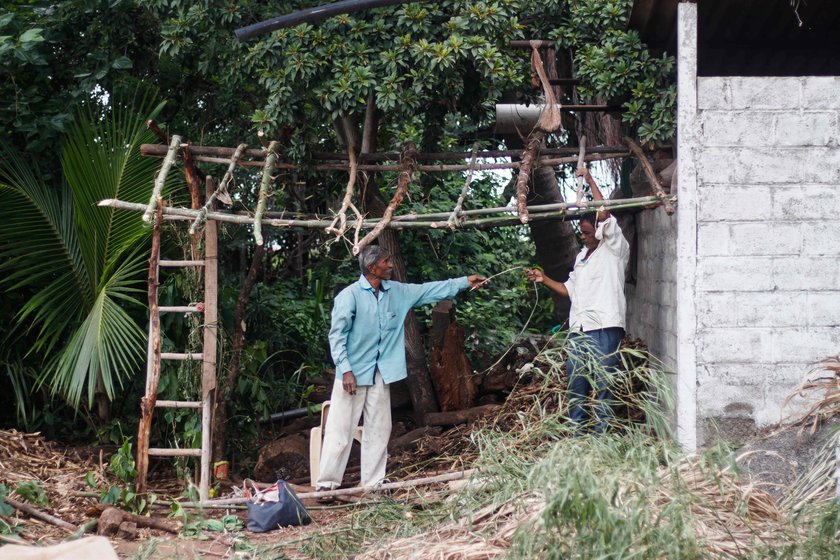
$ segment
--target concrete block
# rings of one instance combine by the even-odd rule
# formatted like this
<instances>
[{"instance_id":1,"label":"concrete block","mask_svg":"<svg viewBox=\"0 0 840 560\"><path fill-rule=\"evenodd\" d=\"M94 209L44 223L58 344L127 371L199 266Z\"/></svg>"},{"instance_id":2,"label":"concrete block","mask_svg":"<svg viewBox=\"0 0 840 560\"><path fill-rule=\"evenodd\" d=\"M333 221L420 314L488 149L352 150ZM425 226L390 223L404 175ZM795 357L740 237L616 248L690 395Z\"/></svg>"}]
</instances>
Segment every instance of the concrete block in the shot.
<instances>
[{"instance_id":1,"label":"concrete block","mask_svg":"<svg viewBox=\"0 0 840 560\"><path fill-rule=\"evenodd\" d=\"M802 79L798 77L732 77L729 83L732 109L795 109L801 107L802 85Z\"/></svg>"},{"instance_id":2,"label":"concrete block","mask_svg":"<svg viewBox=\"0 0 840 560\"><path fill-rule=\"evenodd\" d=\"M760 111L704 111L700 117L700 123L703 146L734 146L738 147L746 145L757 146L769 146L774 144L775 135L774 135L776 116L774 112Z\"/></svg>"},{"instance_id":3,"label":"concrete block","mask_svg":"<svg viewBox=\"0 0 840 560\"><path fill-rule=\"evenodd\" d=\"M701 186L718 183L741 185L760 184L765 185L780 184L789 186L802 183L823 184L834 184L840 181L840 151L832 148L812 146L797 147L757 148L746 147L739 149L712 147L702 148L698 154L698 181Z\"/></svg>"},{"instance_id":4,"label":"concrete block","mask_svg":"<svg viewBox=\"0 0 840 560\"><path fill-rule=\"evenodd\" d=\"M743 221L758 220L763 221L772 215L773 209L772 187L765 185L732 185L704 184L698 191L698 203L697 207L698 221L704 222L729 220Z\"/></svg>"},{"instance_id":5,"label":"concrete block","mask_svg":"<svg viewBox=\"0 0 840 560\"><path fill-rule=\"evenodd\" d=\"M772 212L768 215L777 220L808 220L809 222L822 219L837 219L840 206L840 189L835 185L798 185L794 186L779 186L769 191L772 199Z\"/></svg>"},{"instance_id":6,"label":"concrete block","mask_svg":"<svg viewBox=\"0 0 840 560\"><path fill-rule=\"evenodd\" d=\"M838 347L840 347L840 330L830 327L804 327L797 329L780 329L773 333L773 347L775 348L776 360L786 362L800 362L805 371L809 370L809 365L818 362L826 357L836 355Z\"/></svg>"},{"instance_id":7,"label":"concrete block","mask_svg":"<svg viewBox=\"0 0 840 560\"><path fill-rule=\"evenodd\" d=\"M819 395L813 394L803 396L796 394L799 385L799 381L792 380L787 382L769 383L764 389L764 397L765 405L755 413L756 423L761 427L774 425L783 421L789 421L801 418L817 399Z\"/></svg>"},{"instance_id":8,"label":"concrete block","mask_svg":"<svg viewBox=\"0 0 840 560\"><path fill-rule=\"evenodd\" d=\"M774 288L773 267L773 259L769 257L717 257L712 256L698 259L697 268L697 292L721 292L764 291Z\"/></svg>"},{"instance_id":9,"label":"concrete block","mask_svg":"<svg viewBox=\"0 0 840 560\"><path fill-rule=\"evenodd\" d=\"M808 292L804 303L806 322L809 327L840 327L840 286L837 291L817 292Z\"/></svg>"},{"instance_id":10,"label":"concrete block","mask_svg":"<svg viewBox=\"0 0 840 560\"><path fill-rule=\"evenodd\" d=\"M796 292L778 291L769 293L757 292L750 292L739 294L737 301L737 325L745 327L786 327L805 326L807 321L806 306L806 292Z\"/></svg>"},{"instance_id":11,"label":"concrete block","mask_svg":"<svg viewBox=\"0 0 840 560\"><path fill-rule=\"evenodd\" d=\"M716 382L712 382L698 386L697 397L698 412L701 417L726 416L738 416L742 417L750 415L756 410L764 408L764 393L762 385L758 383L752 384L727 384Z\"/></svg>"},{"instance_id":12,"label":"concrete block","mask_svg":"<svg viewBox=\"0 0 840 560\"><path fill-rule=\"evenodd\" d=\"M727 109L731 108L730 78L724 77L697 77L697 107L698 111Z\"/></svg>"},{"instance_id":13,"label":"concrete block","mask_svg":"<svg viewBox=\"0 0 840 560\"><path fill-rule=\"evenodd\" d=\"M804 110L815 109L840 109L840 78L836 77L815 77L807 77L802 80L802 106Z\"/></svg>"},{"instance_id":14,"label":"concrete block","mask_svg":"<svg viewBox=\"0 0 840 560\"><path fill-rule=\"evenodd\" d=\"M717 382L736 385L740 384L767 385L773 383L787 383L801 379L807 371L802 369L802 364L796 363L754 362L756 363L724 363L706 364L698 369L698 382L706 383Z\"/></svg>"},{"instance_id":15,"label":"concrete block","mask_svg":"<svg viewBox=\"0 0 840 560\"><path fill-rule=\"evenodd\" d=\"M772 282L774 289L786 291L825 290L837 290L840 276L840 266L837 257L803 256L773 257L772 266Z\"/></svg>"},{"instance_id":16,"label":"concrete block","mask_svg":"<svg viewBox=\"0 0 840 560\"><path fill-rule=\"evenodd\" d=\"M702 328L725 327L734 327L738 325L737 302L737 298L742 296L726 292L713 292L699 295L696 301L697 324Z\"/></svg>"},{"instance_id":17,"label":"concrete block","mask_svg":"<svg viewBox=\"0 0 840 560\"><path fill-rule=\"evenodd\" d=\"M802 248L802 230L808 226L797 223L764 222L764 223L753 222L751 223L734 223L729 226L730 237L729 242L730 254L751 256L758 255L800 255Z\"/></svg>"},{"instance_id":18,"label":"concrete block","mask_svg":"<svg viewBox=\"0 0 840 560\"><path fill-rule=\"evenodd\" d=\"M697 363L747 363L772 361L773 349L773 338L774 330L769 328L718 327L714 328L705 328L697 330Z\"/></svg>"},{"instance_id":19,"label":"concrete block","mask_svg":"<svg viewBox=\"0 0 840 560\"><path fill-rule=\"evenodd\" d=\"M782 146L836 146L838 142L838 117L836 111L820 111L822 112L782 113L777 115L774 129L775 143Z\"/></svg>"},{"instance_id":20,"label":"concrete block","mask_svg":"<svg viewBox=\"0 0 840 560\"><path fill-rule=\"evenodd\" d=\"M733 249L730 245L730 226L728 223L716 222L698 224L698 256L731 255Z\"/></svg>"},{"instance_id":21,"label":"concrete block","mask_svg":"<svg viewBox=\"0 0 840 560\"><path fill-rule=\"evenodd\" d=\"M840 221L835 221L831 222L805 222L802 226L803 246L802 251L804 255L840 255ZM837 215L835 210L835 218L840 216Z\"/></svg>"}]
</instances>

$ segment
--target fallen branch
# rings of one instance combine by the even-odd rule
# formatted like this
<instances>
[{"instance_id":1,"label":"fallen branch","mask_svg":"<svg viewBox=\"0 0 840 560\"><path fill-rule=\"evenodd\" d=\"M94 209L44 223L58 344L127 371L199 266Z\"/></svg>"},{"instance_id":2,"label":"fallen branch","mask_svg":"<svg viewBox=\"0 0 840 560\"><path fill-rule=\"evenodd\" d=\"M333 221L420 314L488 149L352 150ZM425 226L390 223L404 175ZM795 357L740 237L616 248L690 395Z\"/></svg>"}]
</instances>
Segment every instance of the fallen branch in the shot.
<instances>
[{"instance_id":1,"label":"fallen branch","mask_svg":"<svg viewBox=\"0 0 840 560\"><path fill-rule=\"evenodd\" d=\"M324 491L298 493L299 499L326 497L334 497L352 495L361 495L383 491L407 488L467 478L476 472L475 468L462 471L458 471L435 476L383 484L373 487L357 487ZM182 507L199 507L242 504L247 503L248 498L227 498L211 500L204 502L188 502L180 503Z\"/></svg>"},{"instance_id":2,"label":"fallen branch","mask_svg":"<svg viewBox=\"0 0 840 560\"><path fill-rule=\"evenodd\" d=\"M28 504L20 502L7 496L4 500L12 507L32 517L59 527L69 531L71 533L75 533L78 528L74 525L64 520L42 511L33 507Z\"/></svg>"},{"instance_id":3,"label":"fallen branch","mask_svg":"<svg viewBox=\"0 0 840 560\"><path fill-rule=\"evenodd\" d=\"M180 522L167 519L161 519L133 514L111 506L105 506L102 504L98 504L93 508L101 511L98 526L97 533L101 535L112 536L116 534L122 524L126 522L133 523L139 528L149 528L177 534L180 530L181 526Z\"/></svg>"},{"instance_id":4,"label":"fallen branch","mask_svg":"<svg viewBox=\"0 0 840 560\"><path fill-rule=\"evenodd\" d=\"M644 171L648 178L656 195L663 203L665 210L668 215L672 215L675 210L673 204L673 199L665 192L663 183L661 179L655 171L646 156L640 145L628 137L623 139L631 151L639 160L642 166Z\"/></svg>"},{"instance_id":5,"label":"fallen branch","mask_svg":"<svg viewBox=\"0 0 840 560\"><path fill-rule=\"evenodd\" d=\"M470 168L467 175L466 180L456 204L447 222L448 227L452 230L456 229L458 217L459 217L472 179L476 158L477 149L479 145L478 142L474 142L470 164Z\"/></svg>"},{"instance_id":6,"label":"fallen branch","mask_svg":"<svg viewBox=\"0 0 840 560\"><path fill-rule=\"evenodd\" d=\"M215 200L218 199L229 206L232 202L228 190L228 186L232 180L235 168L241 157L242 153L247 146L245 143L239 145L230 160L229 166L218 187L208 199L201 210L200 214L193 223L189 230L190 235L194 235L198 227L206 218L207 211L211 209Z\"/></svg>"},{"instance_id":7,"label":"fallen branch","mask_svg":"<svg viewBox=\"0 0 840 560\"><path fill-rule=\"evenodd\" d=\"M501 404L488 404L467 409L444 412L427 413L425 416L425 424L429 426L449 426L467 423L495 412L501 408Z\"/></svg>"},{"instance_id":8,"label":"fallen branch","mask_svg":"<svg viewBox=\"0 0 840 560\"><path fill-rule=\"evenodd\" d=\"M277 156L276 150L278 145L278 141L271 141L267 148L267 155L260 185L259 198L255 212L254 219L254 237L257 245L263 245L264 242L262 234L262 215L265 211L269 190L272 180L272 172Z\"/></svg>"},{"instance_id":9,"label":"fallen branch","mask_svg":"<svg viewBox=\"0 0 840 560\"><path fill-rule=\"evenodd\" d=\"M416 162L413 155L416 154L416 145L412 142L407 142L403 151L403 158L400 165L400 174L396 191L392 199L387 206L381 219L367 235L353 247L353 254L357 255L364 247L368 245L379 236L382 231L389 225L394 211L408 192L408 187L412 180Z\"/></svg>"},{"instance_id":10,"label":"fallen branch","mask_svg":"<svg viewBox=\"0 0 840 560\"><path fill-rule=\"evenodd\" d=\"M167 174L177 158L178 150L181 145L181 137L177 135L173 135L168 151L160 171L155 179L153 191L150 200L142 218L144 222L149 223L155 210L161 199L161 195Z\"/></svg>"}]
</instances>

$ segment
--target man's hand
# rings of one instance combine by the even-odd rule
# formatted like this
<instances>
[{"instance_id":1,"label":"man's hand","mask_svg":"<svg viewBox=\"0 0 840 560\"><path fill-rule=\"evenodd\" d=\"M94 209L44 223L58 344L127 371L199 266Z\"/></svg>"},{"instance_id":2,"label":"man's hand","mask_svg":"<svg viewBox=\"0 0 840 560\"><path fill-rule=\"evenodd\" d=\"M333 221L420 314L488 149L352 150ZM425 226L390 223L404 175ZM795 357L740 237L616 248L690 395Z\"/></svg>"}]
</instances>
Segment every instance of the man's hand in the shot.
<instances>
[{"instance_id":1,"label":"man's hand","mask_svg":"<svg viewBox=\"0 0 840 560\"><path fill-rule=\"evenodd\" d=\"M575 177L583 177L587 182L588 183L591 179L592 180L589 170L585 167L581 167L576 170Z\"/></svg>"},{"instance_id":2,"label":"man's hand","mask_svg":"<svg viewBox=\"0 0 840 560\"><path fill-rule=\"evenodd\" d=\"M485 276L474 274L469 276L468 277L468 281L470 290L476 289L486 284L488 280Z\"/></svg>"},{"instance_id":3,"label":"man's hand","mask_svg":"<svg viewBox=\"0 0 840 560\"><path fill-rule=\"evenodd\" d=\"M357 391L357 387L355 375L351 370L343 374L342 384L345 391L351 395L355 395Z\"/></svg>"},{"instance_id":4,"label":"man's hand","mask_svg":"<svg viewBox=\"0 0 840 560\"><path fill-rule=\"evenodd\" d=\"M541 270L537 269L525 269L525 273L528 279L533 282L542 283L544 282L544 276Z\"/></svg>"}]
</instances>

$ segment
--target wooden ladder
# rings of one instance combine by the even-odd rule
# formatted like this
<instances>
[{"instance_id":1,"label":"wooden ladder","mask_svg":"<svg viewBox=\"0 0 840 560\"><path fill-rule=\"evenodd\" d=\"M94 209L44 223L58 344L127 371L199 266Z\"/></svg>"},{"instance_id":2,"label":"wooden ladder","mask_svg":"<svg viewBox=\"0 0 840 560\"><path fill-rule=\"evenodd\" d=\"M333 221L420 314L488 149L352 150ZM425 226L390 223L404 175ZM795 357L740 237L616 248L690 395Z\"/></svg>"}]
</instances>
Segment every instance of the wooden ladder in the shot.
<instances>
[{"instance_id":1,"label":"wooden ladder","mask_svg":"<svg viewBox=\"0 0 840 560\"><path fill-rule=\"evenodd\" d=\"M211 424L212 404L216 387L217 333L217 298L218 292L217 257L217 245L218 223L213 220L206 220L204 233L205 249L204 260L160 260L160 234L162 214L162 204L158 203L153 232L148 281L149 307L149 338L147 358L147 373L145 394L141 401L141 414L137 443L137 469L136 492L146 492L149 461L149 456L174 457L200 457L199 495L202 502L209 498L211 467ZM200 306L158 306L159 271L161 267L171 268L186 267L204 267L203 346L202 352L161 353L160 313L202 313ZM149 440L153 413L155 408L188 408L201 410L201 448L149 448ZM157 400L162 360L202 360L201 401L179 401ZM208 197L213 193L212 181L208 181Z\"/></svg>"}]
</instances>

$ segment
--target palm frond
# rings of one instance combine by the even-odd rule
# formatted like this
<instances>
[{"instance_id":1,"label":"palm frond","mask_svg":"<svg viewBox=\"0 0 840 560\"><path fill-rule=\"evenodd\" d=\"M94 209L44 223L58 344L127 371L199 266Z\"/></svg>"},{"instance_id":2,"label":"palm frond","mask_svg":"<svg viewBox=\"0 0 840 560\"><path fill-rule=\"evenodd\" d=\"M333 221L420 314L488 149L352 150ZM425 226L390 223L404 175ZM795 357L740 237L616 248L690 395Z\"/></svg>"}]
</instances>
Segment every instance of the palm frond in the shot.
<instances>
[{"instance_id":1,"label":"palm frond","mask_svg":"<svg viewBox=\"0 0 840 560\"><path fill-rule=\"evenodd\" d=\"M29 289L37 290L36 295L22 306L18 314L18 322L26 320L40 328L39 341L43 347L50 348L55 344L68 323L79 319L79 309L93 302L94 296L89 284L74 223L72 199L68 190L57 192L41 181L37 164L25 161L7 145L0 145L0 224L0 273L0 287L9 290Z\"/></svg>"},{"instance_id":2,"label":"palm frond","mask_svg":"<svg viewBox=\"0 0 840 560\"><path fill-rule=\"evenodd\" d=\"M140 144L154 140L154 135L145 127L146 117L159 111L163 104L152 107L152 98L148 95L138 95L131 103L123 103L117 97L103 116L101 107L91 104L87 104L71 127L61 156L62 168L73 193L78 226L83 233L80 237L82 254L87 266L91 285L96 286L101 282L109 263L121 259L124 252L132 248L138 240L149 234L138 214L114 209L97 207L97 202L107 198L117 198L128 201L140 202L146 199L159 164L155 159L141 157L139 153Z\"/></svg>"}]
</instances>

